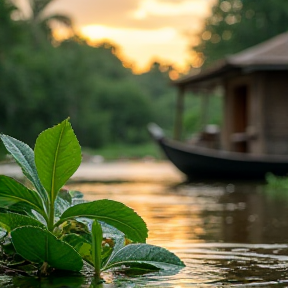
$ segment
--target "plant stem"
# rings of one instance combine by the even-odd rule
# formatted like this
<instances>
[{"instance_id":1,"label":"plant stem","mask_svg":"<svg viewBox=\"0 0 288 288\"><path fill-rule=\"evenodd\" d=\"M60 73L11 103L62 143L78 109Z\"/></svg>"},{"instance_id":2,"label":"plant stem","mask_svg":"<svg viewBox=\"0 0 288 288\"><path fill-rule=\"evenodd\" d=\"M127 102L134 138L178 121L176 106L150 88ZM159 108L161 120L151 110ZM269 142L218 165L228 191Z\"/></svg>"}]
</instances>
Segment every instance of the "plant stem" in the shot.
<instances>
[{"instance_id":1,"label":"plant stem","mask_svg":"<svg viewBox=\"0 0 288 288\"><path fill-rule=\"evenodd\" d=\"M50 204L48 224L48 230L52 232L54 228L54 213L55 211L54 204L51 200Z\"/></svg>"},{"instance_id":2,"label":"plant stem","mask_svg":"<svg viewBox=\"0 0 288 288\"><path fill-rule=\"evenodd\" d=\"M100 277L101 269L101 254L102 246L103 234L101 224L96 220L94 220L92 226L92 256L95 272L95 278L99 280L100 283L101 275Z\"/></svg>"},{"instance_id":3,"label":"plant stem","mask_svg":"<svg viewBox=\"0 0 288 288\"><path fill-rule=\"evenodd\" d=\"M103 282L104 282L102 278L98 278L95 276L90 284L89 288L103 288Z\"/></svg>"},{"instance_id":4,"label":"plant stem","mask_svg":"<svg viewBox=\"0 0 288 288\"><path fill-rule=\"evenodd\" d=\"M39 273L40 271L40 275L42 276L46 276L50 273L49 272L48 270L49 266L47 262L44 262L41 267Z\"/></svg>"}]
</instances>

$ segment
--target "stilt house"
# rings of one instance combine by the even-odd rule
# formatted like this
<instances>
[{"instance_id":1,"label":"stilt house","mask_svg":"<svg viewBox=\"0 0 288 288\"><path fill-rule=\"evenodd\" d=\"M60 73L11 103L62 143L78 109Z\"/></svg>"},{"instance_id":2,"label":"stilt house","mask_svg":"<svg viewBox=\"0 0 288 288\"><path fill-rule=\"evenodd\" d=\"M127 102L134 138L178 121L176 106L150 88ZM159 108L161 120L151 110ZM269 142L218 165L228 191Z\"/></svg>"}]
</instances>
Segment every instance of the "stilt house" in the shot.
<instances>
[{"instance_id":1,"label":"stilt house","mask_svg":"<svg viewBox=\"0 0 288 288\"><path fill-rule=\"evenodd\" d=\"M210 89L219 85L223 88L224 94L224 107L223 124L221 128L220 140L221 148L228 151L246 152L256 154L288 154L288 33L284 33L273 38L265 42L236 54L227 57L210 68L204 70L197 75L189 76L173 81L179 90L177 102L176 125L176 138L179 137L181 130L183 103L185 92L189 90L196 91L203 89Z\"/></svg>"}]
</instances>

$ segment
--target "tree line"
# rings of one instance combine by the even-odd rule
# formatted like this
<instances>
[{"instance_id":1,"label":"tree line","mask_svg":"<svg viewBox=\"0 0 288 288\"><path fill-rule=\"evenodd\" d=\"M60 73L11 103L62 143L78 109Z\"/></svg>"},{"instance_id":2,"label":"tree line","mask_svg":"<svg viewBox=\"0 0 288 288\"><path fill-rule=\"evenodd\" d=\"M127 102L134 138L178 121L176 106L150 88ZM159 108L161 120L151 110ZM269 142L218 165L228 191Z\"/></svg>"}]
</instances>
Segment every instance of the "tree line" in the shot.
<instances>
[{"instance_id":1,"label":"tree line","mask_svg":"<svg viewBox=\"0 0 288 288\"><path fill-rule=\"evenodd\" d=\"M65 15L47 15L43 12L52 0L35 0L27 1L31 6L31 16L28 20L20 18L18 10L10 0L0 0L0 132L10 135L32 145L40 132L46 128L58 123L69 116L82 146L97 148L112 143L123 143L136 144L150 141L146 128L147 123L152 121L167 129L172 129L176 91L170 85L169 73L170 67L164 67L155 62L149 71L140 75L134 75L130 68L125 68L115 52L118 48L106 42L96 47L88 45L86 41L75 34L63 42L58 42L54 39L50 26L51 20L60 22L73 31L73 22ZM199 44L193 48L203 58L205 67L229 54L233 54L283 32L288 30L288 4L282 0L218 0L212 8L211 15L204 21L202 31L198 34ZM186 111L184 122L188 131L197 129L199 99L187 98L187 107L193 107ZM219 123L219 102L209 109L215 114L216 123Z\"/></svg>"},{"instance_id":2,"label":"tree line","mask_svg":"<svg viewBox=\"0 0 288 288\"><path fill-rule=\"evenodd\" d=\"M124 143L136 144L150 140L146 128L148 122L155 121L165 127L172 127L174 92L169 85L169 68L163 71L163 67L158 63L154 63L149 72L138 75L133 74L131 69L125 68L115 53L116 47L106 42L96 47L88 45L85 40L76 35L62 42L56 42L49 27L49 19L64 21L69 27L72 23L63 15L55 15L42 19L40 11L46 7L39 5L50 1L30 1L36 5L31 7L35 10L31 19L13 21L10 15L18 11L9 0L0 1L0 118L0 131L22 140L27 143L32 144L39 133L44 129L58 123L69 116L75 131L82 145L93 148L101 147L109 143Z\"/></svg>"},{"instance_id":3,"label":"tree line","mask_svg":"<svg viewBox=\"0 0 288 288\"><path fill-rule=\"evenodd\" d=\"M276 35L288 31L288 2L281 0L267 0L263 1L255 0L218 0L212 8L211 15L207 18L203 24L203 28L197 36L200 43L191 48L197 52L204 62L204 66L208 66L227 55L234 54L271 38Z\"/></svg>"}]
</instances>

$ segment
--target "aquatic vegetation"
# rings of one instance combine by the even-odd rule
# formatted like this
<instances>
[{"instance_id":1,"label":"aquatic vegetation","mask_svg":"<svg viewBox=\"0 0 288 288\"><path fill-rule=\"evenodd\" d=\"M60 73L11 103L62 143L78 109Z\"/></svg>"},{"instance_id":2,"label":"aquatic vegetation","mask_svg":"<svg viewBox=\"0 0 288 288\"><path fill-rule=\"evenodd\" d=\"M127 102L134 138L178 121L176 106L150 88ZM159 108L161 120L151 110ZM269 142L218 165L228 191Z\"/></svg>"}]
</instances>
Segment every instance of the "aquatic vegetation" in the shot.
<instances>
[{"instance_id":1,"label":"aquatic vegetation","mask_svg":"<svg viewBox=\"0 0 288 288\"><path fill-rule=\"evenodd\" d=\"M129 269L145 272L162 269L166 270L184 267L186 265L174 254L163 248L151 245L145 243L148 236L148 230L144 221L136 212L122 203L106 199L89 202L79 201L79 194L63 189L65 184L75 172L81 164L81 148L68 118L59 124L42 132L37 138L34 151L26 144L9 136L1 134L0 137L5 147L21 168L24 174L29 181L27 186L5 175L0 175L0 223L1 261L9 266L12 262L18 271L25 273L37 273L41 275L48 275L57 270L67 270L73 272L94 271L95 278L101 281L101 272L106 270Z\"/></svg>"},{"instance_id":2,"label":"aquatic vegetation","mask_svg":"<svg viewBox=\"0 0 288 288\"><path fill-rule=\"evenodd\" d=\"M277 199L278 201L286 203L288 200L287 194L288 184L288 180L287 176L278 176L271 173L267 173L266 178L266 182L267 182L264 186L264 192L270 200L273 199Z\"/></svg>"},{"instance_id":3,"label":"aquatic vegetation","mask_svg":"<svg viewBox=\"0 0 288 288\"><path fill-rule=\"evenodd\" d=\"M288 187L288 177L286 176L277 176L271 173L267 173L266 177L267 185L269 188L278 189L287 189Z\"/></svg>"}]
</instances>

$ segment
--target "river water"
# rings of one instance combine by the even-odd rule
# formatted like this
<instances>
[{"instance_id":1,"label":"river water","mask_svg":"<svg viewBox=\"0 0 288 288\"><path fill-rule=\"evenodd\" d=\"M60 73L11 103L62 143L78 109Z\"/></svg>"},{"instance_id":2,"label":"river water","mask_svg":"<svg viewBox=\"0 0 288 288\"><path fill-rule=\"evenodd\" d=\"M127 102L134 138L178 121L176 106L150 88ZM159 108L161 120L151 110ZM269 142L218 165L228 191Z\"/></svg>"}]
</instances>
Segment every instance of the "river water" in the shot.
<instances>
[{"instance_id":1,"label":"river water","mask_svg":"<svg viewBox=\"0 0 288 288\"><path fill-rule=\"evenodd\" d=\"M129 164L131 171L127 181L117 179L116 174L112 173L116 179L106 178L104 182L80 183L71 184L71 188L84 192L86 200L94 200L106 198L122 202L131 207L146 221L149 231L148 243L164 247L172 251L185 262L186 267L174 276L151 274L140 277L123 278L116 287L172 287L176 288L197 287L288 287L288 194L281 190L268 189L266 183L245 182L231 183L227 182L211 183L183 183L183 175L171 168L170 163L152 164ZM147 174L146 169L150 171L152 175ZM133 169L137 175L133 178Z\"/></svg>"},{"instance_id":2,"label":"river water","mask_svg":"<svg viewBox=\"0 0 288 288\"><path fill-rule=\"evenodd\" d=\"M153 163L90 164L82 167L76 174L72 181L68 186L72 189L82 191L86 200L110 199L122 202L131 207L145 220L149 229L148 243L161 246L170 250L180 257L185 263L186 267L173 275L153 273L142 276L122 276L115 278L113 284L104 284L100 287L171 287L175 288L200 287L288 287L288 191L269 189L265 183L247 182L241 182L185 183L183 175L177 171L168 162ZM89 287L89 283L69 286L67 283L59 286L36 286L41 287ZM111 275L107 275L108 280Z\"/></svg>"}]
</instances>

